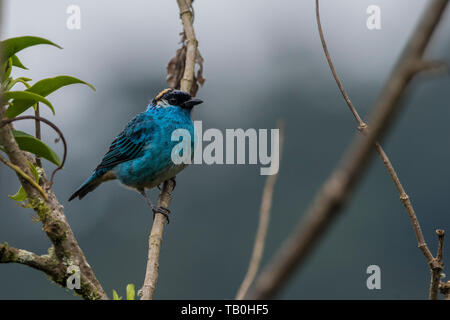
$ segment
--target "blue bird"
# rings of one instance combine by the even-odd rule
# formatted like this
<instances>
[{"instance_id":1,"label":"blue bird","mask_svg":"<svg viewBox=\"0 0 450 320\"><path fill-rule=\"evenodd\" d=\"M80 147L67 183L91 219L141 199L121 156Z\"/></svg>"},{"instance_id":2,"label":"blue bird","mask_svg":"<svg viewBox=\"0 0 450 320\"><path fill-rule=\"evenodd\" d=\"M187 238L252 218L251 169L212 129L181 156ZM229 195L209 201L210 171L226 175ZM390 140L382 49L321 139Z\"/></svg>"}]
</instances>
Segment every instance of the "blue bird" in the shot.
<instances>
[{"instance_id":1,"label":"blue bird","mask_svg":"<svg viewBox=\"0 0 450 320\"><path fill-rule=\"evenodd\" d=\"M74 192L69 201L77 197L80 199L106 181L117 179L123 184L136 190L142 194L154 213L158 212L162 214L168 219L169 209L153 206L145 191L159 185L166 180L173 179L188 164L174 164L171 158L172 148L180 142L170 140L172 132L177 129L185 129L189 131L191 138L191 150L193 150L194 138L194 130L190 112L194 106L203 103L200 99L192 98L190 94L181 90L165 89L158 94L148 106L145 112L140 113L129 122L121 133L115 138L101 162L96 168L91 176Z\"/></svg>"}]
</instances>

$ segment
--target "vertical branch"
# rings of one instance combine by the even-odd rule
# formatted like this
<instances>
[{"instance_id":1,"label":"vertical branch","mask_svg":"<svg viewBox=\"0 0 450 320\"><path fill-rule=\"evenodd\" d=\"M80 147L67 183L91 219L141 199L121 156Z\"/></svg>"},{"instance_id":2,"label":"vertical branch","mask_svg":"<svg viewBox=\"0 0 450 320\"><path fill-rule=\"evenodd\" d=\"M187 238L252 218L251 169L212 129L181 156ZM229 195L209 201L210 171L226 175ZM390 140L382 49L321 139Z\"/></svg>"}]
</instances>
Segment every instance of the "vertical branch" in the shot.
<instances>
[{"instance_id":1,"label":"vertical branch","mask_svg":"<svg viewBox=\"0 0 450 320\"><path fill-rule=\"evenodd\" d=\"M448 3L448 0L433 0L427 8L411 37L400 59L387 81L375 106L370 119L371 130L367 130L366 135L356 137L351 148L346 154L341 163L320 189L305 216L305 220L301 219L293 233L285 242L258 278L253 289L245 297L252 299L268 299L277 294L294 272L299 264L305 261L307 256L317 244L345 204L366 169L373 151L376 141L382 137L392 123L394 116L399 111L408 86L413 78L420 70L419 66L423 65L422 56L437 26Z\"/></svg>"},{"instance_id":2,"label":"vertical branch","mask_svg":"<svg viewBox=\"0 0 450 320\"><path fill-rule=\"evenodd\" d=\"M187 92L192 92L195 76L195 67L197 55L197 49L198 43L196 39L192 21L191 0L177 0L180 12L180 17L182 21L186 40L186 55L184 72L181 80L180 89ZM149 239L149 247L146 273L142 290L141 300L152 300L158 279L159 258L164 228L166 219L162 214L156 213ZM169 180L164 183L158 199L158 207L168 208L171 201L171 196L175 186L174 180Z\"/></svg>"},{"instance_id":3,"label":"vertical branch","mask_svg":"<svg viewBox=\"0 0 450 320\"><path fill-rule=\"evenodd\" d=\"M180 12L180 17L182 21L185 35L186 37L186 48L187 46L186 54L185 67L183 77L181 80L180 87L181 90L192 93L191 90L194 84L195 72L195 66L197 55L198 42L196 38L195 33L193 26L193 14L191 10L191 5L192 1L188 0L177 0Z\"/></svg>"},{"instance_id":4,"label":"vertical branch","mask_svg":"<svg viewBox=\"0 0 450 320\"><path fill-rule=\"evenodd\" d=\"M443 253L444 239L445 231L439 229L435 231L438 238L438 248L436 258L436 264L431 270L431 278L429 292L429 300L436 300L438 296L438 293L441 276L441 273L443 269L443 265L442 261L443 257Z\"/></svg>"},{"instance_id":5,"label":"vertical branch","mask_svg":"<svg viewBox=\"0 0 450 320\"><path fill-rule=\"evenodd\" d=\"M259 221L252 254L247 272L235 298L237 300L242 300L247 293L250 286L254 280L259 269L264 250L266 237L270 218L274 189L278 175L278 173L267 177L263 192L262 201L261 201ZM280 160L284 141L284 122L280 119L277 125L280 133L279 148Z\"/></svg>"},{"instance_id":6,"label":"vertical branch","mask_svg":"<svg viewBox=\"0 0 450 320\"><path fill-rule=\"evenodd\" d=\"M149 247L146 271L141 300L152 300L158 279L159 259L163 234L166 219L162 214L156 213L150 236L149 237ZM168 208L171 200L171 194L174 188L175 184L173 180L168 180L164 182L162 190L158 199L158 206Z\"/></svg>"}]
</instances>

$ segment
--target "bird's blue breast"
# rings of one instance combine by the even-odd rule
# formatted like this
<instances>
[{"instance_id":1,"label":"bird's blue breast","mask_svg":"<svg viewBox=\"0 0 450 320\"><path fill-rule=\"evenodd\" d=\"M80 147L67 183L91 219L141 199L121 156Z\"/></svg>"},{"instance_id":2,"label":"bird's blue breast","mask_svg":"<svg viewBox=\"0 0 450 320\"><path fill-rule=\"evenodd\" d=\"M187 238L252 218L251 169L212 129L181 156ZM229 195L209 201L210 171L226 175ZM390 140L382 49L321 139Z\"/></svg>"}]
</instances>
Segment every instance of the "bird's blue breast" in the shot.
<instances>
[{"instance_id":1,"label":"bird's blue breast","mask_svg":"<svg viewBox=\"0 0 450 320\"><path fill-rule=\"evenodd\" d=\"M119 180L126 185L136 188L151 188L159 184L165 180L174 176L187 165L174 165L171 158L171 153L174 146L180 142L171 140L172 132L177 129L185 129L190 132L191 140L191 150L193 150L194 136L194 132L193 123L190 116L190 111L179 107L170 106L164 107L157 107L149 106L146 112L140 114L128 124L124 131L128 136L135 136L135 142L141 144L141 149L139 152L139 156L134 159L120 163L111 168ZM130 148L135 147L126 145L122 148Z\"/></svg>"}]
</instances>

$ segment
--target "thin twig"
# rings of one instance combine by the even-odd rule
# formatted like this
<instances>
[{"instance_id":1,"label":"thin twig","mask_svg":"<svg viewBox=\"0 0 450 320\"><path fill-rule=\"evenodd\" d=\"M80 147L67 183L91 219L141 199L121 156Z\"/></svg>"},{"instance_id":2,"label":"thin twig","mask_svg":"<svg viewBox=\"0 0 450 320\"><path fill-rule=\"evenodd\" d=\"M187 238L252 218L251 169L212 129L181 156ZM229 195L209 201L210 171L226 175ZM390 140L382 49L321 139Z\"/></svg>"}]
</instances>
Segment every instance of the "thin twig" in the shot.
<instances>
[{"instance_id":1,"label":"thin twig","mask_svg":"<svg viewBox=\"0 0 450 320\"><path fill-rule=\"evenodd\" d=\"M23 178L35 188L39 191L46 201L48 201L48 197L47 195L38 183L33 178L28 175L19 167L15 165L0 155L0 161L2 162L13 170Z\"/></svg>"},{"instance_id":2,"label":"thin twig","mask_svg":"<svg viewBox=\"0 0 450 320\"><path fill-rule=\"evenodd\" d=\"M142 292L141 300L152 300L158 279L159 257L162 241L162 237L166 219L162 214L156 213L149 239L149 244L148 257L145 277ZM187 92L192 92L192 86L193 88L197 48L198 43L196 39L194 29L192 23L192 12L190 8L192 0L177 0L180 12L180 17L182 21L186 38L186 45L187 47L184 74L181 80L180 89ZM162 190L158 199L158 206L164 208L168 208L171 200L171 195L175 186L174 180L168 180L163 185Z\"/></svg>"},{"instance_id":3,"label":"thin twig","mask_svg":"<svg viewBox=\"0 0 450 320\"><path fill-rule=\"evenodd\" d=\"M434 268L431 268L431 278L429 292L429 300L436 300L438 297L439 286L441 277L441 273L443 269L443 262L442 264L443 253L444 239L445 231L439 229L435 231L438 238L438 248L436 258L437 263Z\"/></svg>"},{"instance_id":4,"label":"thin twig","mask_svg":"<svg viewBox=\"0 0 450 320\"><path fill-rule=\"evenodd\" d=\"M345 155L341 163L324 184L317 194L304 219L300 220L292 235L287 239L257 279L253 288L245 297L251 299L267 299L276 295L292 275L298 265L302 263L321 238L345 204L369 163L375 144L386 132L400 108L407 88L413 78L417 73L417 63L421 61L423 54L440 19L448 3L448 0L433 0L426 10L405 49L401 58L390 76L375 105L369 122L372 128L363 136L357 135L350 149Z\"/></svg>"},{"instance_id":5,"label":"thin twig","mask_svg":"<svg viewBox=\"0 0 450 320\"><path fill-rule=\"evenodd\" d=\"M41 117L40 116L39 102L36 103L35 112L35 118L36 116L35 123L35 135L36 139L41 140L41 126L40 122L37 118ZM36 165L42 168L42 165L41 158L38 156L35 157L36 163Z\"/></svg>"},{"instance_id":6,"label":"thin twig","mask_svg":"<svg viewBox=\"0 0 450 320\"><path fill-rule=\"evenodd\" d=\"M387 170L398 192L400 199L408 214L412 224L420 250L421 250L430 266L431 266L434 259L424 239L418 219L409 197L406 192L390 160L378 140L374 145L379 156ZM350 110L358 123L358 128L363 135L369 129L366 123L362 120L353 104L352 103L341 82L338 76L330 56L321 25L319 5L319 0L316 0L316 19L319 33L325 55L334 78Z\"/></svg>"},{"instance_id":7,"label":"thin twig","mask_svg":"<svg viewBox=\"0 0 450 320\"><path fill-rule=\"evenodd\" d=\"M274 189L278 175L278 173L268 176L264 187L260 210L259 220L257 232L255 238L253 250L248 269L243 281L235 297L236 300L242 300L247 293L250 286L253 282L259 269L264 250L265 243L270 217ZM281 157L284 139L284 122L279 119L277 126L279 129L279 148L280 160Z\"/></svg>"},{"instance_id":8,"label":"thin twig","mask_svg":"<svg viewBox=\"0 0 450 320\"><path fill-rule=\"evenodd\" d=\"M443 259L443 254L444 240L445 232L446 231L439 229L435 231L438 237L438 248L436 258L439 263L441 263Z\"/></svg>"}]
</instances>

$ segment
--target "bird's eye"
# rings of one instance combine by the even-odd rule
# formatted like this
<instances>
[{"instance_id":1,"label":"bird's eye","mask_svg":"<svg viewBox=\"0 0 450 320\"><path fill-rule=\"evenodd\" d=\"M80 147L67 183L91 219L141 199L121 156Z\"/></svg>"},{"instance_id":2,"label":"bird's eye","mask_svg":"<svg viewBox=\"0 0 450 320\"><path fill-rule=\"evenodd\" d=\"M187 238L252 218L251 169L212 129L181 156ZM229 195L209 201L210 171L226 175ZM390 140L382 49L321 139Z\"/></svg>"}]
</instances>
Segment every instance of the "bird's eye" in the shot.
<instances>
[{"instance_id":1,"label":"bird's eye","mask_svg":"<svg viewBox=\"0 0 450 320\"><path fill-rule=\"evenodd\" d=\"M176 105L177 101L176 98L171 98L170 97L169 102L171 105Z\"/></svg>"}]
</instances>

